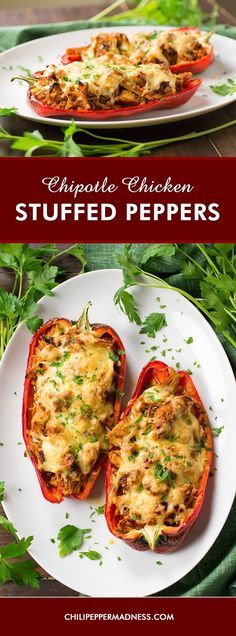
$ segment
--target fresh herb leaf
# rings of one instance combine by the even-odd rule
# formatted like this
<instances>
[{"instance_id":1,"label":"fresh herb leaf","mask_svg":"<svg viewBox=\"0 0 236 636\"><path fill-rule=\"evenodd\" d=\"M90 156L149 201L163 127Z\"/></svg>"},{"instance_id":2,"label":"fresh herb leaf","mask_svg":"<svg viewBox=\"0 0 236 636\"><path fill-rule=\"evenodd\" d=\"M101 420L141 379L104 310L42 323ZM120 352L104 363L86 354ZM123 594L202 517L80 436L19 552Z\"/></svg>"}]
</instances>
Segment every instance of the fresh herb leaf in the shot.
<instances>
[{"instance_id":1,"label":"fresh herb leaf","mask_svg":"<svg viewBox=\"0 0 236 636\"><path fill-rule=\"evenodd\" d=\"M83 380L83 376L79 375L75 375L73 378L73 380L76 384L80 385L83 384L84 378Z\"/></svg>"},{"instance_id":2,"label":"fresh herb leaf","mask_svg":"<svg viewBox=\"0 0 236 636\"><path fill-rule=\"evenodd\" d=\"M17 114L17 109L13 107L11 108L0 108L0 117L11 116L13 116Z\"/></svg>"},{"instance_id":3,"label":"fresh herb leaf","mask_svg":"<svg viewBox=\"0 0 236 636\"><path fill-rule=\"evenodd\" d=\"M0 481L0 502L3 501L4 497L5 487L5 483L4 481Z\"/></svg>"},{"instance_id":4,"label":"fresh herb leaf","mask_svg":"<svg viewBox=\"0 0 236 636\"><path fill-rule=\"evenodd\" d=\"M115 304L119 306L123 313L125 313L128 317L130 322L133 322L140 326L141 320L137 306L137 304L133 296L123 288L121 288L115 293L114 300Z\"/></svg>"},{"instance_id":5,"label":"fresh herb leaf","mask_svg":"<svg viewBox=\"0 0 236 636\"><path fill-rule=\"evenodd\" d=\"M233 95L236 91L236 81L232 79L229 79L224 83L216 85L211 85L210 87L214 93L218 94L222 96L229 96Z\"/></svg>"},{"instance_id":6,"label":"fresh herb leaf","mask_svg":"<svg viewBox=\"0 0 236 636\"><path fill-rule=\"evenodd\" d=\"M20 585L26 585L36 589L39 589L39 576L36 569L37 567L36 563L27 559L23 560L24 557L33 540L33 536L26 538L18 539L17 532L12 523L4 517L0 515L0 525L14 536L15 541L0 547L0 585L11 580ZM1 485L5 482L0 482Z\"/></svg>"},{"instance_id":7,"label":"fresh herb leaf","mask_svg":"<svg viewBox=\"0 0 236 636\"><path fill-rule=\"evenodd\" d=\"M83 542L84 536L91 530L85 529L81 529L73 525L68 524L61 528L58 533L57 538L59 542L59 554L61 558L65 557L65 556L70 554L74 551L80 549Z\"/></svg>"},{"instance_id":8,"label":"fresh herb leaf","mask_svg":"<svg viewBox=\"0 0 236 636\"><path fill-rule=\"evenodd\" d=\"M95 509L95 510L98 515L102 515L104 514L105 504L103 504L101 505L96 508Z\"/></svg>"},{"instance_id":9,"label":"fresh herb leaf","mask_svg":"<svg viewBox=\"0 0 236 636\"><path fill-rule=\"evenodd\" d=\"M152 313L148 316L147 316L143 323L139 333L141 334L145 334L149 337L151 338L155 338L157 332L165 326L167 325L165 314L161 313Z\"/></svg>"},{"instance_id":10,"label":"fresh herb leaf","mask_svg":"<svg viewBox=\"0 0 236 636\"><path fill-rule=\"evenodd\" d=\"M17 532L12 522L11 522L5 517L1 515L0 516L0 524L4 529L9 531L16 539L18 539L17 534Z\"/></svg>"},{"instance_id":11,"label":"fresh herb leaf","mask_svg":"<svg viewBox=\"0 0 236 636\"><path fill-rule=\"evenodd\" d=\"M91 560L101 560L102 557L101 554L95 551L91 550L90 550L86 552L80 552L81 555L86 557Z\"/></svg>"},{"instance_id":12,"label":"fresh herb leaf","mask_svg":"<svg viewBox=\"0 0 236 636\"><path fill-rule=\"evenodd\" d=\"M171 485L172 487L174 480L173 476L171 472L171 471L162 466L163 465L155 461L154 470L154 474L155 478L157 478L161 481L166 481L170 487Z\"/></svg>"},{"instance_id":13,"label":"fresh herb leaf","mask_svg":"<svg viewBox=\"0 0 236 636\"><path fill-rule=\"evenodd\" d=\"M145 265L150 259L154 257L157 258L161 256L170 257L174 255L176 251L175 245L171 244L153 244L145 250L141 257L140 261L141 265Z\"/></svg>"},{"instance_id":14,"label":"fresh herb leaf","mask_svg":"<svg viewBox=\"0 0 236 636\"><path fill-rule=\"evenodd\" d=\"M219 436L224 428L224 426L223 426L216 428L216 427L212 429L213 433L213 437L219 437Z\"/></svg>"},{"instance_id":15,"label":"fresh herb leaf","mask_svg":"<svg viewBox=\"0 0 236 636\"><path fill-rule=\"evenodd\" d=\"M110 351L108 356L109 358L110 359L115 362L118 362L119 360L119 356L117 354L116 355L114 351Z\"/></svg>"}]
</instances>

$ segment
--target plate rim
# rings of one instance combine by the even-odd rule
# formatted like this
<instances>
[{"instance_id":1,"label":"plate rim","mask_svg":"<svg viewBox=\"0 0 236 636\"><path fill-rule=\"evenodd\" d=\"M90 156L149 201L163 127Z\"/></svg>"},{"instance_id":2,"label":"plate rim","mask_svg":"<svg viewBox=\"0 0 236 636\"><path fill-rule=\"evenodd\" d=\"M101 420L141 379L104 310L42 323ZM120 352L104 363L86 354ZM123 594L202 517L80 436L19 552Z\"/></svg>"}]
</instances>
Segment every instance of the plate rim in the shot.
<instances>
[{"instance_id":1,"label":"plate rim","mask_svg":"<svg viewBox=\"0 0 236 636\"><path fill-rule=\"evenodd\" d=\"M98 121L94 121L83 119L75 119L74 122L77 127L96 129L101 129L138 128L154 126L158 126L162 124L169 124L197 117L206 115L211 112L222 109L236 101L236 93L229 97L228 95L226 104L213 104L196 112L188 111L184 114L178 113L171 115L151 117L140 120L136 120L131 118L117 121L114 119ZM10 48L0 53L0 65L3 56L20 49L30 47L34 43L41 41L49 41L60 36L66 37L72 33L76 35L91 30L116 31L120 30L118 26L94 27L91 22L91 26L83 29L63 32L49 35L33 39ZM40 117L32 112L32 115L23 115L19 113L18 116L25 120L48 125L59 126L68 126L72 118L65 119ZM154 25L121 25L122 28L130 30L139 29L150 30ZM234 42L236 48L236 40L226 35L215 33L213 37L217 38L220 41L228 40ZM171 27L167 25L156 25L160 30L166 30L176 27ZM199 77L203 76L200 73Z\"/></svg>"},{"instance_id":2,"label":"plate rim","mask_svg":"<svg viewBox=\"0 0 236 636\"><path fill-rule=\"evenodd\" d=\"M157 593L160 594L167 588L175 584L185 576L191 572L202 560L213 546L224 526L231 510L234 500L236 481L236 471L235 473L235 480L232 479L232 494L230 490L230 501L232 502L227 504L223 519L221 516L220 528L213 532L211 534L210 544L206 550L204 548L203 553L199 558L193 559L193 564L190 570L188 570L179 578L174 578L174 580L163 587L157 592L150 591L143 596L139 595L134 595L143 598ZM222 344L211 326L206 319L196 307L186 298L184 298L184 302L190 305L191 309L196 316L201 316L203 324L215 341L218 349L223 355L228 371L235 384L236 382L234 374L231 364ZM55 289L70 285L70 281L75 281L85 276L90 277L96 276L97 273L110 274L119 272L122 273L121 268L104 268L82 273L68 279L57 285ZM64 585L68 586L61 577L55 576L48 570L44 561L35 558L34 551L29 549L28 552L40 567L46 570L48 574ZM2 370L2 364L6 357L7 357L11 342L16 338L19 330L24 326L20 324L9 342L3 355L0 365L0 373ZM2 505L7 518L11 520L11 515L8 514L8 507L7 502L2 501ZM39 306L47 300L48 296L43 296L38 302ZM88 595L92 598L109 598L103 595L95 596ZM77 589L68 587L70 589L77 592ZM179 292L174 291L175 295L179 295ZM135 598L127 596L124 598ZM117 597L111 596L111 598L119 598ZM20 533L18 537L22 538ZM79 593L83 593L81 589Z\"/></svg>"}]
</instances>

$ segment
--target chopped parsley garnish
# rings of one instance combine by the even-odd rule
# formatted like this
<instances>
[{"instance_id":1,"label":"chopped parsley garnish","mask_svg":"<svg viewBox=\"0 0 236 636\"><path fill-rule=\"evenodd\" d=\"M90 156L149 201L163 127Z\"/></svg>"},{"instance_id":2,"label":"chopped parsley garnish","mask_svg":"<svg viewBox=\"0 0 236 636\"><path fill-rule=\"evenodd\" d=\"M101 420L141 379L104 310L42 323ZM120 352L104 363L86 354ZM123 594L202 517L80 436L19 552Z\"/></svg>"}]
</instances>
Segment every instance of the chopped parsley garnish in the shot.
<instances>
[{"instance_id":1,"label":"chopped parsley garnish","mask_svg":"<svg viewBox=\"0 0 236 636\"><path fill-rule=\"evenodd\" d=\"M213 433L213 437L219 437L219 436L224 428L224 426L220 426L222 427L214 428L212 429Z\"/></svg>"},{"instance_id":2,"label":"chopped parsley garnish","mask_svg":"<svg viewBox=\"0 0 236 636\"><path fill-rule=\"evenodd\" d=\"M150 423L146 428L145 431L142 432L142 435L147 435L152 431L152 427Z\"/></svg>"},{"instance_id":3,"label":"chopped parsley garnish","mask_svg":"<svg viewBox=\"0 0 236 636\"><path fill-rule=\"evenodd\" d=\"M166 481L170 487L171 486L173 485L173 476L171 472L160 464L161 463L155 462L154 469L154 476L157 478L161 481Z\"/></svg>"},{"instance_id":4,"label":"chopped parsley garnish","mask_svg":"<svg viewBox=\"0 0 236 636\"><path fill-rule=\"evenodd\" d=\"M98 441L98 438L96 434L95 433L91 435L90 440L93 444L94 443Z\"/></svg>"},{"instance_id":5,"label":"chopped parsley garnish","mask_svg":"<svg viewBox=\"0 0 236 636\"><path fill-rule=\"evenodd\" d=\"M103 505L98 506L95 510L98 515L100 515L104 514L105 504L101 504Z\"/></svg>"},{"instance_id":6,"label":"chopped parsley garnish","mask_svg":"<svg viewBox=\"0 0 236 636\"><path fill-rule=\"evenodd\" d=\"M110 359L115 362L118 362L119 360L119 356L116 355L114 351L110 351L108 356L109 358Z\"/></svg>"},{"instance_id":7,"label":"chopped parsley garnish","mask_svg":"<svg viewBox=\"0 0 236 636\"><path fill-rule=\"evenodd\" d=\"M193 338L190 336L186 341L185 339L186 344L192 344L193 342Z\"/></svg>"},{"instance_id":8,"label":"chopped parsley garnish","mask_svg":"<svg viewBox=\"0 0 236 636\"><path fill-rule=\"evenodd\" d=\"M57 370L56 375L62 382L64 385L65 380L63 375L59 370L58 372Z\"/></svg>"},{"instance_id":9,"label":"chopped parsley garnish","mask_svg":"<svg viewBox=\"0 0 236 636\"><path fill-rule=\"evenodd\" d=\"M73 378L73 380L76 384L81 385L83 382L84 381L82 376L80 375L75 375Z\"/></svg>"},{"instance_id":10,"label":"chopped parsley garnish","mask_svg":"<svg viewBox=\"0 0 236 636\"><path fill-rule=\"evenodd\" d=\"M64 352L64 353L59 360L56 361L51 363L51 366L57 368L63 365L65 361L69 358L70 354L70 352Z\"/></svg>"},{"instance_id":11,"label":"chopped parsley garnish","mask_svg":"<svg viewBox=\"0 0 236 636\"><path fill-rule=\"evenodd\" d=\"M124 392L120 390L116 390L116 394L119 399L121 399L123 397L124 393Z\"/></svg>"},{"instance_id":12,"label":"chopped parsley garnish","mask_svg":"<svg viewBox=\"0 0 236 636\"><path fill-rule=\"evenodd\" d=\"M79 557L80 555L80 558L86 557L91 560L101 560L102 557L101 554L95 551L91 550L90 550L86 552L80 552Z\"/></svg>"},{"instance_id":13,"label":"chopped parsley garnish","mask_svg":"<svg viewBox=\"0 0 236 636\"><path fill-rule=\"evenodd\" d=\"M92 410L90 404L88 404L84 403L80 408L80 411L81 415L86 415L86 417L90 418L92 415Z\"/></svg>"},{"instance_id":14,"label":"chopped parsley garnish","mask_svg":"<svg viewBox=\"0 0 236 636\"><path fill-rule=\"evenodd\" d=\"M137 456L139 455L139 451L134 449L128 457L129 461L134 461Z\"/></svg>"}]
</instances>

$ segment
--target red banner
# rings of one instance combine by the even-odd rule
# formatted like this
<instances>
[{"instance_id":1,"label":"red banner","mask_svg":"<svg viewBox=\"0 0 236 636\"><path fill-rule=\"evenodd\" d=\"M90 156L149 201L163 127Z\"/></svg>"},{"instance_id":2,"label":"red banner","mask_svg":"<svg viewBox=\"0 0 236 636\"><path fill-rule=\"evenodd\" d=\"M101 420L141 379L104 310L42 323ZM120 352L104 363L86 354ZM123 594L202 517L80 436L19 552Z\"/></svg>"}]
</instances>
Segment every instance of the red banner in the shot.
<instances>
[{"instance_id":1,"label":"red banner","mask_svg":"<svg viewBox=\"0 0 236 636\"><path fill-rule=\"evenodd\" d=\"M230 242L236 238L232 236L235 190L235 160L228 158L220 160L209 158L194 159L178 158L129 158L125 159L67 158L11 158L0 159L2 188L1 217L1 242L55 242L186 242Z\"/></svg>"},{"instance_id":2,"label":"red banner","mask_svg":"<svg viewBox=\"0 0 236 636\"><path fill-rule=\"evenodd\" d=\"M61 634L80 634L82 629L86 635L91 630L95 633L102 628L102 633L115 635L135 633L142 635L146 633L153 634L171 635L180 633L191 633L191 636L213 632L217 635L227 629L227 625L234 624L235 612L235 599L231 598L165 598L121 599L68 598L10 598L0 599L1 626L5 625L9 633L22 630L25 636L38 636L46 633Z\"/></svg>"}]
</instances>

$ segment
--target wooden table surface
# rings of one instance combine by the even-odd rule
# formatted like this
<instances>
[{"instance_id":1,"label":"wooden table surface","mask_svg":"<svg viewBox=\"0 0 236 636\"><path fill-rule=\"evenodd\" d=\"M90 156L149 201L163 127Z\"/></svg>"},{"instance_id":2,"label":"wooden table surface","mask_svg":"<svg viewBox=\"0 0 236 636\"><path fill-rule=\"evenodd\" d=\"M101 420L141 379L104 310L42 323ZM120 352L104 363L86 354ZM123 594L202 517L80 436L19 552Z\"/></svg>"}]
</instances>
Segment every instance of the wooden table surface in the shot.
<instances>
[{"instance_id":1,"label":"wooden table surface","mask_svg":"<svg viewBox=\"0 0 236 636\"><path fill-rule=\"evenodd\" d=\"M100 5L87 5L84 0L78 7L23 9L0 10L0 25L33 24L75 20L88 18L96 14L101 9L108 5L102 0ZM152 153L156 156L194 156L198 157L205 156L210 157L225 156L232 157L236 156L236 126L202 138L179 143L158 149ZM184 133L209 129L230 121L236 118L236 103L219 110L184 122ZM145 141L183 135L183 122L177 122L168 125L119 131L119 137ZM236 0L219 0L219 22L236 25ZM35 129L35 123L22 120L18 118L5 118L3 124L11 134L21 134L25 131L31 131ZM46 138L61 139L61 133L54 126L46 125L36 125ZM21 154L15 151L11 151L8 144L2 143L0 147L0 156ZM201 4L206 11L210 11L215 0L203 0Z\"/></svg>"},{"instance_id":2,"label":"wooden table surface","mask_svg":"<svg viewBox=\"0 0 236 636\"><path fill-rule=\"evenodd\" d=\"M97 6L71 8L69 7L63 8L4 10L0 11L0 25L35 24L42 22L52 22L81 19L92 16L98 10ZM155 153L156 156L211 156L236 156L236 131L232 129L214 136L175 145L173 150L171 146ZM41 580L39 592L23 586L18 586L13 583L4 584L0 588L0 596L80 596L47 575L44 571L40 570ZM186 133L192 130L208 128L236 118L236 108L234 104L218 112L186 122L185 127ZM158 136L176 136L182 133L182 124L177 123L160 128L149 128L136 132L129 132L129 136L153 139L156 131ZM236 25L235 0L222 0L219 17L220 22ZM34 125L19 119L10 120L8 127L17 134L30 129L34 129ZM55 137L57 132L54 127L46 126L37 126L46 135ZM9 542L9 534L0 527L0 545ZM74 271L73 261L65 263L68 278L78 273ZM9 278L7 273L0 272L0 282L2 286L9 287ZM204 4L205 8L212 4L212 0L207 0ZM6 148L0 147L0 154L6 154ZM101 8L107 4L101 3Z\"/></svg>"}]
</instances>

